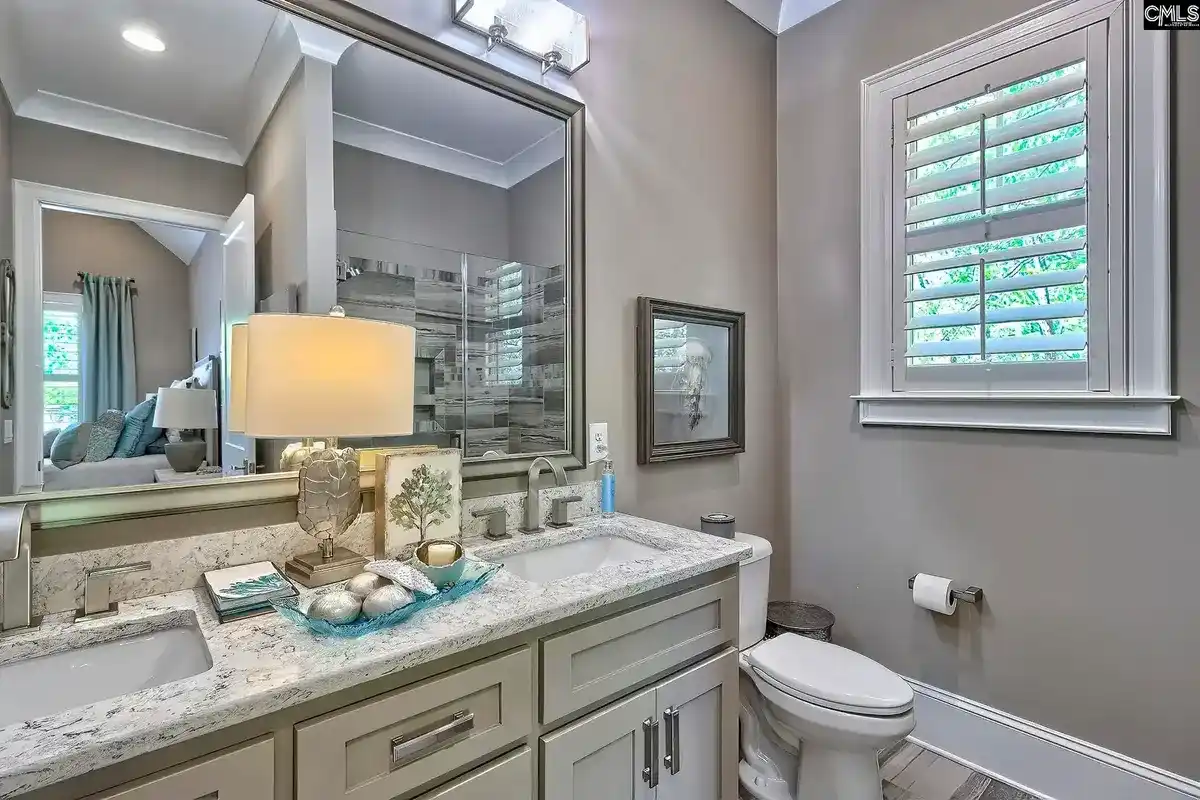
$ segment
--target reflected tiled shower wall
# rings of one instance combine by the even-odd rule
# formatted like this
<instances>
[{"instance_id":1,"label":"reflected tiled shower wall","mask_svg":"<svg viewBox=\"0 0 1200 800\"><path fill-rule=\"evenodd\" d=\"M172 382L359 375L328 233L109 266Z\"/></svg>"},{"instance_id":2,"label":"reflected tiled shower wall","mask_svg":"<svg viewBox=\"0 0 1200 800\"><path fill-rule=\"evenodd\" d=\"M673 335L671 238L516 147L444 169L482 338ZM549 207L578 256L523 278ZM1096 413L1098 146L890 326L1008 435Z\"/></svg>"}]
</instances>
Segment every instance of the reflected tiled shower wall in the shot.
<instances>
[{"instance_id":1,"label":"reflected tiled shower wall","mask_svg":"<svg viewBox=\"0 0 1200 800\"><path fill-rule=\"evenodd\" d=\"M566 448L565 415L566 296L563 270L511 263L399 242L385 242L392 260L369 259L352 254L355 241L370 238L363 248L378 253L378 238L348 234L339 237L342 251L338 260L338 300L349 316L385 320L414 326L417 331L417 365L414 437L375 439L354 444L381 446L413 442L453 445L463 440L467 457L480 457L491 451L502 454L559 450Z\"/></svg>"}]
</instances>

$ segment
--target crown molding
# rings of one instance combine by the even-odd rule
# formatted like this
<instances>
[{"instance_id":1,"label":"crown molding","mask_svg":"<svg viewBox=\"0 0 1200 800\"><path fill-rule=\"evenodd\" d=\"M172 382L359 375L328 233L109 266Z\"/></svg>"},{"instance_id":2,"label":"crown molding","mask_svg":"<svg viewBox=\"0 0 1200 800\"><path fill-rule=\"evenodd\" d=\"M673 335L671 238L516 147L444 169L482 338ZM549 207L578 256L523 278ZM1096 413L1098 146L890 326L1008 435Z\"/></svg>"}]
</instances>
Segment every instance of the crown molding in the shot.
<instances>
[{"instance_id":1,"label":"crown molding","mask_svg":"<svg viewBox=\"0 0 1200 800\"><path fill-rule=\"evenodd\" d=\"M502 188L508 189L565 156L565 138L561 132L551 134L522 151L506 162L501 163L418 137L345 115L334 113L334 141L342 144Z\"/></svg>"},{"instance_id":2,"label":"crown molding","mask_svg":"<svg viewBox=\"0 0 1200 800\"><path fill-rule=\"evenodd\" d=\"M241 166L245 162L238 149L225 137L44 91L36 91L17 105L14 110L17 116L66 127L149 146Z\"/></svg>"}]
</instances>

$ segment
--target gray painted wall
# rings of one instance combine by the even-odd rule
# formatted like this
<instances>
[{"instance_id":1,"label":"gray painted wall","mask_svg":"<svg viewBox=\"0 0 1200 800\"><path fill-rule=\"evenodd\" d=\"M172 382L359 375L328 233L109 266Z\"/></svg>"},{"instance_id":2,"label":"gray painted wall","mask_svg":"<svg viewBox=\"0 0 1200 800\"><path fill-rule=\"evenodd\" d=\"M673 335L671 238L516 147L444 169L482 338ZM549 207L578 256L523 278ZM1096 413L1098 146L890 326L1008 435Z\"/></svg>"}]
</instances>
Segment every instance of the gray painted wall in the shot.
<instances>
[{"instance_id":1,"label":"gray painted wall","mask_svg":"<svg viewBox=\"0 0 1200 800\"><path fill-rule=\"evenodd\" d=\"M335 205L339 230L507 260L509 249L508 216L508 192L502 188L335 142L334 149Z\"/></svg>"},{"instance_id":2,"label":"gray painted wall","mask_svg":"<svg viewBox=\"0 0 1200 800\"><path fill-rule=\"evenodd\" d=\"M227 216L234 210L246 192L245 170L241 167L155 148L18 117L14 124L13 147L14 178Z\"/></svg>"},{"instance_id":3,"label":"gray painted wall","mask_svg":"<svg viewBox=\"0 0 1200 800\"><path fill-rule=\"evenodd\" d=\"M0 258L12 258L14 251L14 234L12 174L12 146L13 118L10 105L4 89L0 86ZM13 494L13 468L14 448L12 443L0 444L0 496ZM14 419L15 409L0 409L0 427L4 420Z\"/></svg>"},{"instance_id":4,"label":"gray painted wall","mask_svg":"<svg viewBox=\"0 0 1200 800\"><path fill-rule=\"evenodd\" d=\"M202 355L221 355L221 309L223 285L224 259L223 239L220 233L213 232L207 234L187 269L191 326L197 329L198 354Z\"/></svg>"},{"instance_id":5,"label":"gray painted wall","mask_svg":"<svg viewBox=\"0 0 1200 800\"><path fill-rule=\"evenodd\" d=\"M1187 592L1199 564L1200 440L1190 404L1183 407L1173 439L861 428L849 397L858 390L859 298L859 87L861 79L1032 7L1038 0L845 0L782 36L779 42L779 342L787 454L783 463L792 596L824 604L837 614L836 639L907 675L1193 778L1200 778L1200 683L1200 625ZM1185 312L1200 302L1200 271L1181 267L1176 274L1176 392L1190 399L1200 388L1200 319ZM1174 138L1180 155L1194 150L1200 122L1200 36L1176 34ZM917 571L960 577L985 589L982 614L967 608L951 619L938 617L913 607L905 582ZM1200 249L1200 159L1177 157L1174 164L1176 250L1183 265Z\"/></svg>"},{"instance_id":6,"label":"gray painted wall","mask_svg":"<svg viewBox=\"0 0 1200 800\"><path fill-rule=\"evenodd\" d=\"M592 28L591 62L572 79L587 107L586 196L586 307L588 419L609 422L620 510L695 529L703 512L723 511L737 515L739 529L777 539L787 537L780 525L778 394L776 382L776 117L775 38L724 0L587 0L571 4L587 15ZM741 310L747 313L747 453L736 457L710 458L643 467L636 466L634 337L636 299L639 294ZM781 570L774 587L782 593L787 571Z\"/></svg>"},{"instance_id":7,"label":"gray painted wall","mask_svg":"<svg viewBox=\"0 0 1200 800\"><path fill-rule=\"evenodd\" d=\"M186 377L191 372L188 279L186 265L156 240L130 221L48 210L43 212L43 284L46 291L78 294L77 272L82 271L135 279L137 290L135 305L135 340L138 399L179 378Z\"/></svg>"},{"instance_id":8,"label":"gray painted wall","mask_svg":"<svg viewBox=\"0 0 1200 800\"><path fill-rule=\"evenodd\" d=\"M565 263L566 254L565 161L560 160L525 179L508 190L509 259L543 267L553 267Z\"/></svg>"}]
</instances>

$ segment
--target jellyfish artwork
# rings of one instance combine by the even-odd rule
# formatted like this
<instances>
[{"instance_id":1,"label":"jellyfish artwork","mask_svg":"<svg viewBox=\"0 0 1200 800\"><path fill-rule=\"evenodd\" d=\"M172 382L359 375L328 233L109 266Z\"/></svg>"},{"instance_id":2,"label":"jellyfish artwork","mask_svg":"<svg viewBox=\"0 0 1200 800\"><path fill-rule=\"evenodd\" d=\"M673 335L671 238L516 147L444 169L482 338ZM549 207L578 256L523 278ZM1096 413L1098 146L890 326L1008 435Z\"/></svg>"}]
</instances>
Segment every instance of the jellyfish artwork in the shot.
<instances>
[{"instance_id":1,"label":"jellyfish artwork","mask_svg":"<svg viewBox=\"0 0 1200 800\"><path fill-rule=\"evenodd\" d=\"M704 416L702 401L704 390L707 384L708 369L713 357L711 352L705 343L695 338L689 338L681 349L683 362L678 369L675 387L681 389L681 401L688 416L689 430L695 430Z\"/></svg>"}]
</instances>

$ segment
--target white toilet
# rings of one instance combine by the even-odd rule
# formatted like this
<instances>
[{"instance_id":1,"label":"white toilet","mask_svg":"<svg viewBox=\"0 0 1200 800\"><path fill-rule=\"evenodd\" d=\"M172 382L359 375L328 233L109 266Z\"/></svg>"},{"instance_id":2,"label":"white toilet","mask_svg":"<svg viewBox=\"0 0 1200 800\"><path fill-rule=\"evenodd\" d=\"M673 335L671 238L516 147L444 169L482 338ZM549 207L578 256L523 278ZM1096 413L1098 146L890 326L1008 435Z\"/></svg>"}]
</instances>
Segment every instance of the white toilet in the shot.
<instances>
[{"instance_id":1,"label":"white toilet","mask_svg":"<svg viewBox=\"0 0 1200 800\"><path fill-rule=\"evenodd\" d=\"M787 633L764 642L770 565L771 545L760 537L738 533L735 539L753 547L753 554L740 563L741 754L740 775L743 796L760 800L882 800L878 752L909 734L915 726L912 690L904 680L881 665L849 649Z\"/></svg>"}]
</instances>

